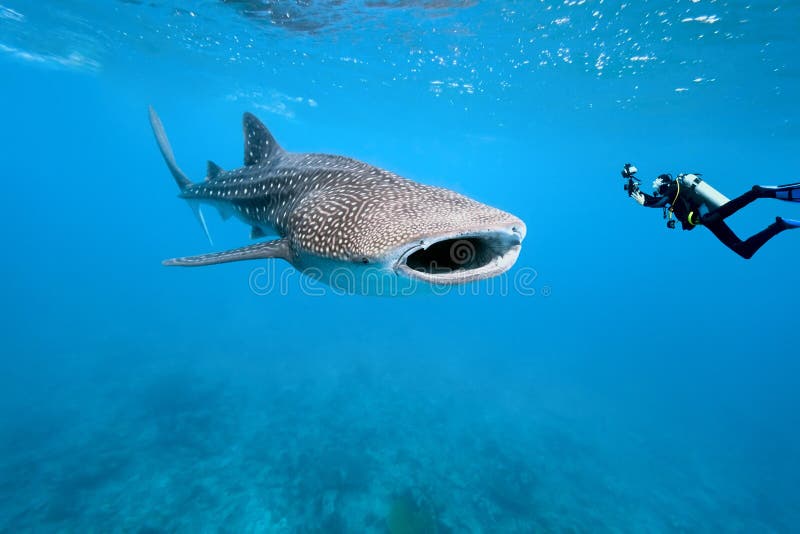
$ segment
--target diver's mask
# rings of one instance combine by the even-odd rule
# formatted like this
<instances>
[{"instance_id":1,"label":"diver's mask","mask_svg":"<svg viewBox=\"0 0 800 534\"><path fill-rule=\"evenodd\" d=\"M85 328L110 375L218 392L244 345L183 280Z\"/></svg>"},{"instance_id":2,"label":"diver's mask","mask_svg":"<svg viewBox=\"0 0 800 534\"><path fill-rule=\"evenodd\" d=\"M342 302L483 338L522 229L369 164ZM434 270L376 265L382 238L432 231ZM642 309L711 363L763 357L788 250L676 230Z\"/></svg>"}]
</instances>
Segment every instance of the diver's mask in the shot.
<instances>
[{"instance_id":1,"label":"diver's mask","mask_svg":"<svg viewBox=\"0 0 800 534\"><path fill-rule=\"evenodd\" d=\"M671 177L665 174L662 174L653 181L652 186L656 195L664 195L672 182Z\"/></svg>"}]
</instances>

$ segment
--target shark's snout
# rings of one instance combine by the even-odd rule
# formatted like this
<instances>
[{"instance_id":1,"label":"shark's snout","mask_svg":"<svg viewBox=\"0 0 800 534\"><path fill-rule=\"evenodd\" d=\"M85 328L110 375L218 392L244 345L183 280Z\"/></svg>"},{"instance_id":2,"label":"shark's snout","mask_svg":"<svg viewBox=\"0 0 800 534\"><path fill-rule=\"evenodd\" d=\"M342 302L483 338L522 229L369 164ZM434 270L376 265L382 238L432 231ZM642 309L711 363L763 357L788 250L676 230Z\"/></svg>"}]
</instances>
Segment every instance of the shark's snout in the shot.
<instances>
[{"instance_id":1,"label":"shark's snout","mask_svg":"<svg viewBox=\"0 0 800 534\"><path fill-rule=\"evenodd\" d=\"M460 284L489 278L504 273L514 265L520 252L526 229L524 223L518 220L515 224L505 227L487 228L428 237L418 242L406 250L400 257L395 266L396 272L407 277L431 283L446 285Z\"/></svg>"}]
</instances>

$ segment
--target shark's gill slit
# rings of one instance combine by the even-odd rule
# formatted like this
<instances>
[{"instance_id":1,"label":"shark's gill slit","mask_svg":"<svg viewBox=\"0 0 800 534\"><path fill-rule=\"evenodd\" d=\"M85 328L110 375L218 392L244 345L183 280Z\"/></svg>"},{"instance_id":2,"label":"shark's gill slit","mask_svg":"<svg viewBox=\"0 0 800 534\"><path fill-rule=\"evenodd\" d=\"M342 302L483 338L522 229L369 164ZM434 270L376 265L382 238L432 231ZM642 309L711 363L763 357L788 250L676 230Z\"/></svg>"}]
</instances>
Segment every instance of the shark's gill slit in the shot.
<instances>
[{"instance_id":1,"label":"shark's gill slit","mask_svg":"<svg viewBox=\"0 0 800 534\"><path fill-rule=\"evenodd\" d=\"M503 257L512 245L511 241L492 237L461 237L441 240L424 249L420 249L407 256L405 263L408 267L415 271L434 275L468 271L482 268Z\"/></svg>"}]
</instances>

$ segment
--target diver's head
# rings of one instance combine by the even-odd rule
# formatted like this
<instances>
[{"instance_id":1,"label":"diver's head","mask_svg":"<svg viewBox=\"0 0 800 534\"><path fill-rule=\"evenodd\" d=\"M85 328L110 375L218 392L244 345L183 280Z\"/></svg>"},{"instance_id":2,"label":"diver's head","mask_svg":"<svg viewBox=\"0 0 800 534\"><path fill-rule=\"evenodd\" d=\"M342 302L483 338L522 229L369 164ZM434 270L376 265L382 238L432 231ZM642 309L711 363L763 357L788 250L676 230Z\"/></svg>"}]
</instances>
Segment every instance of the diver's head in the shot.
<instances>
[{"instance_id":1,"label":"diver's head","mask_svg":"<svg viewBox=\"0 0 800 534\"><path fill-rule=\"evenodd\" d=\"M664 195L667 191L672 183L674 182L669 174L660 174L654 181L652 185L656 195Z\"/></svg>"}]
</instances>

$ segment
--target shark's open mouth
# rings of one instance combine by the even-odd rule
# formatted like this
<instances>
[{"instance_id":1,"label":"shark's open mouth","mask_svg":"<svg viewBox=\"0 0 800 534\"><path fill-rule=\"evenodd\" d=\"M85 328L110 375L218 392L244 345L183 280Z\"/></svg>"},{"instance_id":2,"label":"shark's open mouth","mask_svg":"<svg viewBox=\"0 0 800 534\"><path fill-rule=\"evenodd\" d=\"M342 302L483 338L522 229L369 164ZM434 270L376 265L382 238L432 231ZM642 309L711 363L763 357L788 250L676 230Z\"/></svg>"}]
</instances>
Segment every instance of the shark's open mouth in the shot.
<instances>
[{"instance_id":1,"label":"shark's open mouth","mask_svg":"<svg viewBox=\"0 0 800 534\"><path fill-rule=\"evenodd\" d=\"M515 228L507 229L439 236L426 239L408 250L401 256L397 264L397 270L408 277L432 283L447 284L459 284L489 278L505 272L515 263L520 251L523 234Z\"/></svg>"}]
</instances>

